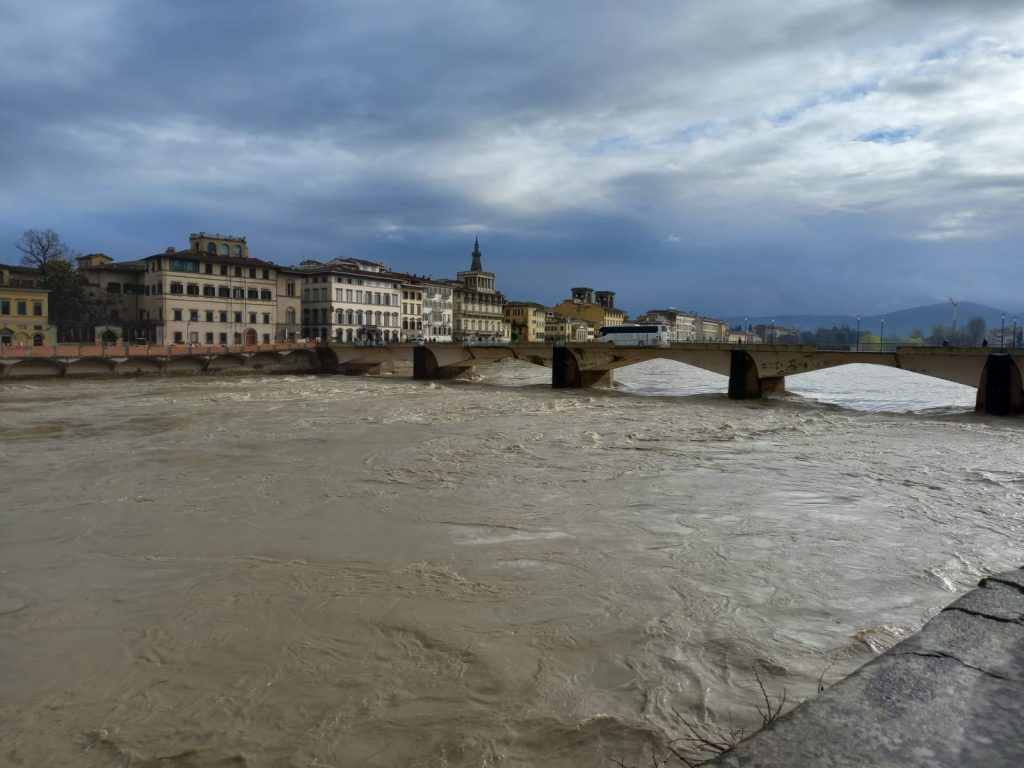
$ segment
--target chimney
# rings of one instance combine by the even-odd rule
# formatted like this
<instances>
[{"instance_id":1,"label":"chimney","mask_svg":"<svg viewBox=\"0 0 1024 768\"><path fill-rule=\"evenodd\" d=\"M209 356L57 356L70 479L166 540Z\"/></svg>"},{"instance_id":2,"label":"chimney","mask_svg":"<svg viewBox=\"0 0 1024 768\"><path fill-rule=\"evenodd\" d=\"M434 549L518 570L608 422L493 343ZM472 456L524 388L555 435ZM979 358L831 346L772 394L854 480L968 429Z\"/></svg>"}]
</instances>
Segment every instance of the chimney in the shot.
<instances>
[{"instance_id":1,"label":"chimney","mask_svg":"<svg viewBox=\"0 0 1024 768\"><path fill-rule=\"evenodd\" d=\"M176 252L176 248L173 246L168 246L165 251L166 254L171 254Z\"/></svg>"}]
</instances>

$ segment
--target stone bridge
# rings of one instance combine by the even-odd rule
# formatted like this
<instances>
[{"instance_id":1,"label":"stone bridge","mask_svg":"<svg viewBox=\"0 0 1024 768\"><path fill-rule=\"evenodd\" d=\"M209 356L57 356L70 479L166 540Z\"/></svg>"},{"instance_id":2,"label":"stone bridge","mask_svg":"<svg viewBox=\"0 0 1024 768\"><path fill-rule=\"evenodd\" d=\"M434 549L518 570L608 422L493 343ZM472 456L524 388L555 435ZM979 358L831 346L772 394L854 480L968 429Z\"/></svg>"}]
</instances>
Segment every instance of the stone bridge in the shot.
<instances>
[{"instance_id":1,"label":"stone bridge","mask_svg":"<svg viewBox=\"0 0 1024 768\"><path fill-rule=\"evenodd\" d=\"M786 345L674 344L669 347L629 347L599 343L552 346L541 344L473 345L444 344L419 346L361 347L334 343L321 348L321 362L328 366L370 369L385 362L412 362L414 378L428 380L460 377L477 366L512 358L551 368L553 388L577 388L610 383L614 369L653 359L673 360L729 377L728 394L731 399L759 398L765 393L785 391L785 377L857 362L896 368L977 388L976 410L997 415L1024 412L1024 389L1021 382L1024 371L1024 349L900 346L888 351L829 351L810 345Z\"/></svg>"}]
</instances>

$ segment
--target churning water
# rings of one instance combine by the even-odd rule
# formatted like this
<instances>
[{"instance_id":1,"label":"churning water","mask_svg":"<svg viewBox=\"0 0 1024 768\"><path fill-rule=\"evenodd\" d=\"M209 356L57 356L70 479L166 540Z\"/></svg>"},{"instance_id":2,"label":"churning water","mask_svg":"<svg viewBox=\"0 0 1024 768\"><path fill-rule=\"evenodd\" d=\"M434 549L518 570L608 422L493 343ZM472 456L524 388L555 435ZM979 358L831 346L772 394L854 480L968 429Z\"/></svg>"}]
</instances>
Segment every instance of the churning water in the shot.
<instances>
[{"instance_id":1,"label":"churning water","mask_svg":"<svg viewBox=\"0 0 1024 768\"><path fill-rule=\"evenodd\" d=\"M899 372L855 366L790 378L790 393L760 401L730 402L724 379L673 363L655 362L618 371L615 390L551 391L548 372L518 363L492 365L477 383L423 383L400 378L278 377L6 382L0 390L0 458L5 472L0 531L0 764L22 766L594 766L634 762L682 732L679 717L755 729L759 694L754 674L793 702L814 694L820 674L834 682L917 628L985 574L1024 563L1024 422L973 414L973 390Z\"/></svg>"}]
</instances>

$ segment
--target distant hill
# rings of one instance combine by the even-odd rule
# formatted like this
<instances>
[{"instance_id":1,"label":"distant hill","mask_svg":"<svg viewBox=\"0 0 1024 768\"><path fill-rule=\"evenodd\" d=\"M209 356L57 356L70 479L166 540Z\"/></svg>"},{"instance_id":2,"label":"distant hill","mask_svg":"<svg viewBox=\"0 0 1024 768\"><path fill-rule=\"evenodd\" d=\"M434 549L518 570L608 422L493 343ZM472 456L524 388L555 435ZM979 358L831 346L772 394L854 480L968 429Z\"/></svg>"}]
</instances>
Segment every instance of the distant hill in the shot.
<instances>
[{"instance_id":1,"label":"distant hill","mask_svg":"<svg viewBox=\"0 0 1024 768\"><path fill-rule=\"evenodd\" d=\"M880 322L884 317L886 336L908 337L917 328L927 337L935 325L951 326L952 320L952 306L947 303L937 303L883 314L861 316L860 326L863 330L879 334ZM775 325L781 327L797 327L802 331L815 331L820 328L844 327L857 328L857 315L776 315L765 317L749 317L748 321L753 325L762 323L769 324L774 320ZM989 306L967 302L960 302L957 308L957 327L962 328L971 317L982 317L990 329L1000 327L1002 311ZM1024 324L1024 311L1006 314L1007 327L1012 326L1012 317L1017 316L1019 328ZM742 325L743 316L722 318L731 325Z\"/></svg>"}]
</instances>

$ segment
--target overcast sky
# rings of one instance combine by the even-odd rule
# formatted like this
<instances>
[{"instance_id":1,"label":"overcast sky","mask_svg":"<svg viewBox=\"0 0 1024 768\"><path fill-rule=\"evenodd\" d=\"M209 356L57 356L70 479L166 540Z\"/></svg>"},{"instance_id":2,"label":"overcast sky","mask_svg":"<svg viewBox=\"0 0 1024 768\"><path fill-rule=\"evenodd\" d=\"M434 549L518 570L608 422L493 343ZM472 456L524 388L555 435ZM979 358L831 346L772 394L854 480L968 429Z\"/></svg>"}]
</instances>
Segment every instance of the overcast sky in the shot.
<instances>
[{"instance_id":1,"label":"overcast sky","mask_svg":"<svg viewBox=\"0 0 1024 768\"><path fill-rule=\"evenodd\" d=\"M0 261L17 261L13 244L26 228L53 228L75 250L132 259L186 244L190 231L247 235L252 255L284 264L347 255L383 262L394 269L445 277L468 267L474 236L506 297L556 303L575 285L614 290L627 312L670 306L717 315L882 312L954 298L1018 311L1024 301L1024 1L953 0L615 0L289 0L7 0L0 7Z\"/></svg>"}]
</instances>

